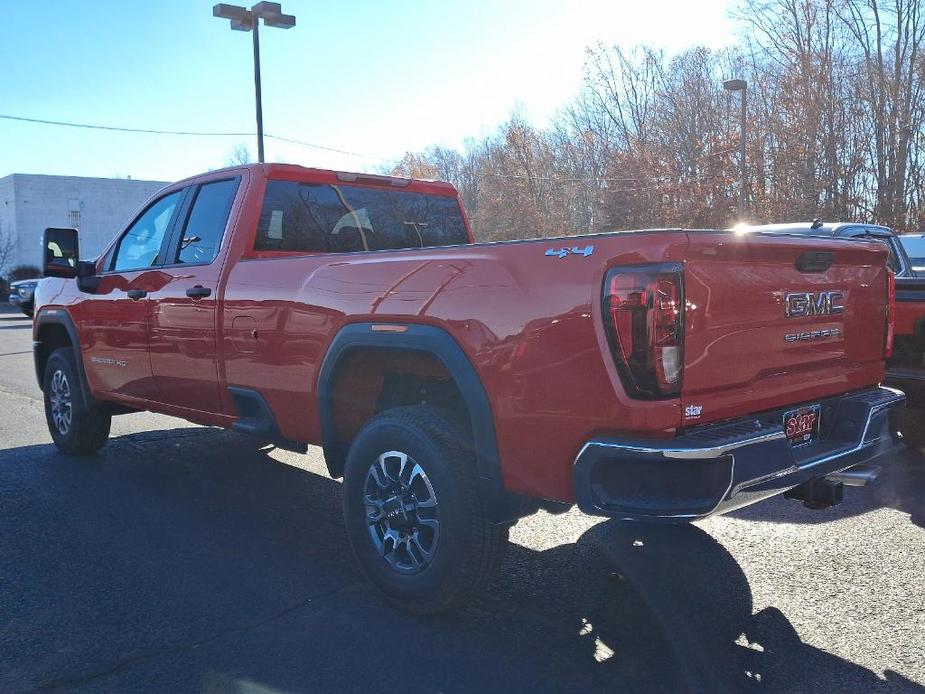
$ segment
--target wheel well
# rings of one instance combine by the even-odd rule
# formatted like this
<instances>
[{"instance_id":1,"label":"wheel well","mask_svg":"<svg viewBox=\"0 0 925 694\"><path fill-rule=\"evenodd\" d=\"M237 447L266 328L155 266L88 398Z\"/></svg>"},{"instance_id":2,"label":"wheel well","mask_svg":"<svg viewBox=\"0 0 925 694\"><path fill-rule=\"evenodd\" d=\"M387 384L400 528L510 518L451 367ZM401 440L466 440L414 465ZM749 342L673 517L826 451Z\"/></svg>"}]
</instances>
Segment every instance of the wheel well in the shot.
<instances>
[{"instance_id":1,"label":"wheel well","mask_svg":"<svg viewBox=\"0 0 925 694\"><path fill-rule=\"evenodd\" d=\"M346 352L340 360L333 375L332 396L334 444L339 451L345 453L351 441L366 422L375 415L391 408L421 404L428 404L439 408L451 417L472 438L472 427L468 409L457 383L439 358L429 352L373 347L355 347ZM334 477L342 476L344 455L336 455L328 459L329 472Z\"/></svg>"},{"instance_id":2,"label":"wheel well","mask_svg":"<svg viewBox=\"0 0 925 694\"><path fill-rule=\"evenodd\" d=\"M43 376L47 362L53 352L59 348L68 347L74 347L67 330L63 325L56 323L49 323L41 327L37 336L40 344L35 355L36 361L36 370L39 377L39 381L40 387L43 387L44 380Z\"/></svg>"},{"instance_id":3,"label":"wheel well","mask_svg":"<svg viewBox=\"0 0 925 694\"><path fill-rule=\"evenodd\" d=\"M478 471L481 497L492 522L508 523L523 515L522 509L504 485L491 405L484 387L471 361L456 341L443 329L431 325L352 323L341 328L331 341L318 374L319 423L325 458L332 476L342 476L348 446L360 427L378 411L391 406L425 403L443 408L457 419L470 436L474 461Z\"/></svg>"}]
</instances>

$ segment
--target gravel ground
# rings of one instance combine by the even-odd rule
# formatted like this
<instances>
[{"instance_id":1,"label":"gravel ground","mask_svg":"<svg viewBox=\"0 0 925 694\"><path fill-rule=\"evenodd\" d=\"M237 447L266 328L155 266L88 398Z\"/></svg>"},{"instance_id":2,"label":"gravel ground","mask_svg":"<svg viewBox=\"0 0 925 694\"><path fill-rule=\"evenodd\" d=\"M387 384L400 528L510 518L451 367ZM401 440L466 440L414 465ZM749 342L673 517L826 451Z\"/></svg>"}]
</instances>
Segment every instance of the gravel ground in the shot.
<instances>
[{"instance_id":1,"label":"gravel ground","mask_svg":"<svg viewBox=\"0 0 925 694\"><path fill-rule=\"evenodd\" d=\"M411 618L389 608L362 582L348 553L340 516L340 484L326 477L318 449L301 456L256 445L243 437L158 415L140 414L115 418L112 442L93 460L67 459L51 446L32 369L29 322L7 311L0 318L0 692L52 691L275 692L325 691L504 692L632 691L925 692L925 458L910 450L890 463L874 487L847 491L845 504L818 513L781 498L685 528L635 528L570 512L556 517L543 512L516 525L499 580L491 590L455 614L429 619Z\"/></svg>"}]
</instances>

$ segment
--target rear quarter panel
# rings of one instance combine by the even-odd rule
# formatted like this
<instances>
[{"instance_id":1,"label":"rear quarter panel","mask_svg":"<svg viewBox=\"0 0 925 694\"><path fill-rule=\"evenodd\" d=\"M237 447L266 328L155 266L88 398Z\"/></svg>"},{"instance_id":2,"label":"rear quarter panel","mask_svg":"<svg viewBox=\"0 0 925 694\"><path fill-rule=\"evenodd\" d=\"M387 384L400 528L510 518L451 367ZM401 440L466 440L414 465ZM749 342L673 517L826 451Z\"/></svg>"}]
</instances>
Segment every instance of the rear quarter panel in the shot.
<instances>
[{"instance_id":1,"label":"rear quarter panel","mask_svg":"<svg viewBox=\"0 0 925 694\"><path fill-rule=\"evenodd\" d=\"M687 243L685 234L660 232L600 236L580 240L595 247L592 255L547 256L545 252L567 243L559 240L476 245L434 250L399 251L242 260L231 269L224 292L224 325L242 328L225 332L224 349L227 384L260 389L277 415L284 436L316 443L320 438L316 391L318 369L332 337L348 322L412 322L440 326L454 338L472 362L491 400L505 484L514 492L555 499L571 499L571 463L585 440L599 433L646 431L655 436L668 436L679 421L678 401L631 401L622 392L602 329L600 300L604 271L613 264L681 260Z\"/></svg>"}]
</instances>

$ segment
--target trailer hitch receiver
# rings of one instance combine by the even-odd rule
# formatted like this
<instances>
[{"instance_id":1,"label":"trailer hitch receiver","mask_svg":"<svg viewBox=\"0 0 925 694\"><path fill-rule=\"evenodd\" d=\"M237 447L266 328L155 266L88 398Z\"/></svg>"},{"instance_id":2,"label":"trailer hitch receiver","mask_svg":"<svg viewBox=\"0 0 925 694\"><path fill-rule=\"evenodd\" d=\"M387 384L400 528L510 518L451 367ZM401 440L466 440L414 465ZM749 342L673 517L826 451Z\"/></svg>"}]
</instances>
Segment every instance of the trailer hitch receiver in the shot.
<instances>
[{"instance_id":1,"label":"trailer hitch receiver","mask_svg":"<svg viewBox=\"0 0 925 694\"><path fill-rule=\"evenodd\" d=\"M784 493L785 498L802 501L805 507L816 510L825 509L839 504L843 501L844 491L844 486L843 482L822 478L818 478L809 481L791 489Z\"/></svg>"}]
</instances>

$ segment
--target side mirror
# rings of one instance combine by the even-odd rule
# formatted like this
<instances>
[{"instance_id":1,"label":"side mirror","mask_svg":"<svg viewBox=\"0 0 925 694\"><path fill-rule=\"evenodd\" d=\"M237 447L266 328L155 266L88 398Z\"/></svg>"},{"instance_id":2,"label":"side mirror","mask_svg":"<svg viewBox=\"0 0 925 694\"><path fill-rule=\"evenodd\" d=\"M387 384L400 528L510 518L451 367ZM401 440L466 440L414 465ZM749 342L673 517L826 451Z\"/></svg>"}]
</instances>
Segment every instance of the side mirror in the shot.
<instances>
[{"instance_id":1,"label":"side mirror","mask_svg":"<svg viewBox=\"0 0 925 694\"><path fill-rule=\"evenodd\" d=\"M79 261L76 268L77 286L80 291L88 293L95 293L98 289L103 279L96 274L96 263L88 261Z\"/></svg>"},{"instance_id":2,"label":"side mirror","mask_svg":"<svg viewBox=\"0 0 925 694\"><path fill-rule=\"evenodd\" d=\"M70 228L46 228L43 240L44 257L43 262L43 276L51 277L73 278L77 276L79 252L78 233L76 229Z\"/></svg>"}]
</instances>

